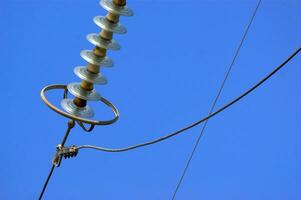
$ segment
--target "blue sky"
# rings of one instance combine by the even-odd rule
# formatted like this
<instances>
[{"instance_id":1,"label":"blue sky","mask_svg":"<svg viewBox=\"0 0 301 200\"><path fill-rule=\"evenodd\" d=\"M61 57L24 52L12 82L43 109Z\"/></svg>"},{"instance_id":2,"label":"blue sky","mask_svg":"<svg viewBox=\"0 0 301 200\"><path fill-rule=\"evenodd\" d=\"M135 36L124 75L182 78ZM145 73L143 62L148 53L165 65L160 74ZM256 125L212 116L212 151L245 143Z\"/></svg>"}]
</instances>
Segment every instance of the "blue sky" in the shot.
<instances>
[{"instance_id":1,"label":"blue sky","mask_svg":"<svg viewBox=\"0 0 301 200\"><path fill-rule=\"evenodd\" d=\"M115 63L114 68L101 70L109 81L108 85L96 87L101 94L115 103L121 113L120 120L112 126L98 127L90 134L86 134L76 126L66 144L71 145L93 144L109 147L121 147L150 140L180 128L206 115L257 2L253 0L221 0L217 1L167 0L131 0L127 3L135 12L135 16L130 18L122 17L121 22L128 28L128 34L114 37L122 46L121 51L108 53ZM48 172L56 145L60 142L65 130L67 120L48 109L40 100L39 91L47 84L66 83L80 81L73 73L73 67L87 64L78 56L81 50L94 48L86 39L86 35L100 30L93 22L93 16L106 14L96 0L0 0L0 51L2 67L1 102L1 132L0 199L10 200L25 199L36 199ZM301 111L300 56L297 56L288 66L247 98L211 120L176 199L200 200L255 200L296 200L301 198ZM86 199L169 200L201 127L197 127L173 139L145 148L118 154L111 154L88 150L81 151L77 158L63 161L62 166L56 170L43 199ZM301 0L264 0L259 10L219 102L218 108L249 87L280 63L301 44ZM111 117L110 113L99 104L92 104L99 118ZM60 91L51 95L52 100L58 102L61 95Z\"/></svg>"}]
</instances>

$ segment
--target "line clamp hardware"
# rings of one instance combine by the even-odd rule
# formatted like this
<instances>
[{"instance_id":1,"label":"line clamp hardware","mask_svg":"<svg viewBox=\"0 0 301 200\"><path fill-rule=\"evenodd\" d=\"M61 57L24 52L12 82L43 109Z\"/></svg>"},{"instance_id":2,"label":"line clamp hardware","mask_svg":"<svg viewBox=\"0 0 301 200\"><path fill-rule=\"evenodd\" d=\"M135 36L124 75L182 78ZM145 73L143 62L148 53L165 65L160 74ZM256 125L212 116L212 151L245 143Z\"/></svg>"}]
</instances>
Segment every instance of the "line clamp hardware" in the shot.
<instances>
[{"instance_id":1,"label":"line clamp hardware","mask_svg":"<svg viewBox=\"0 0 301 200\"><path fill-rule=\"evenodd\" d=\"M75 145L68 147L64 147L63 145L59 144L56 148L57 150L52 161L53 165L56 165L54 166L59 167L61 163L62 158L64 157L66 159L72 158L77 156L78 152L78 150L76 146Z\"/></svg>"}]
</instances>

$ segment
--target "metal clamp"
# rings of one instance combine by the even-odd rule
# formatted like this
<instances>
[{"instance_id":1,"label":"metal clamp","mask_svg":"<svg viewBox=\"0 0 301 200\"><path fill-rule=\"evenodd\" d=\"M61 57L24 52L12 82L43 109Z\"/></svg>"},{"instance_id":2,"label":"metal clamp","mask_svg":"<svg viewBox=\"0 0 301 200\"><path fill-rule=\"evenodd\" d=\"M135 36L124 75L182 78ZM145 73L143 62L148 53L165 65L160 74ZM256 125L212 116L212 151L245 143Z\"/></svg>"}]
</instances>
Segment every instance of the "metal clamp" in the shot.
<instances>
[{"instance_id":1,"label":"metal clamp","mask_svg":"<svg viewBox=\"0 0 301 200\"><path fill-rule=\"evenodd\" d=\"M57 149L56 154L55 154L53 159L52 162L55 167L59 167L61 163L62 157L64 157L66 159L76 157L78 153L78 150L76 146L74 145L70 147L65 147L61 144L60 144L56 147Z\"/></svg>"}]
</instances>

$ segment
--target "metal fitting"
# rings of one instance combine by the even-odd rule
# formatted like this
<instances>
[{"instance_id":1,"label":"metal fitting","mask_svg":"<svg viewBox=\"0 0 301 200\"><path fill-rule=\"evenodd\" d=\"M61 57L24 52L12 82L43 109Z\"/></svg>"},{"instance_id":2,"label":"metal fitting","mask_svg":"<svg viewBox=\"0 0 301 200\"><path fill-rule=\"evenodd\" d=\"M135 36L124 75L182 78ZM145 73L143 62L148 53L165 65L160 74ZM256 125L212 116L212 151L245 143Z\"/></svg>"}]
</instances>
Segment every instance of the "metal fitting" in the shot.
<instances>
[{"instance_id":1,"label":"metal fitting","mask_svg":"<svg viewBox=\"0 0 301 200\"><path fill-rule=\"evenodd\" d=\"M60 144L56 147L57 150L52 161L53 165L56 165L54 166L59 167L61 163L62 157L64 157L66 159L76 157L78 153L78 150L76 146L74 145L69 147L65 147Z\"/></svg>"}]
</instances>

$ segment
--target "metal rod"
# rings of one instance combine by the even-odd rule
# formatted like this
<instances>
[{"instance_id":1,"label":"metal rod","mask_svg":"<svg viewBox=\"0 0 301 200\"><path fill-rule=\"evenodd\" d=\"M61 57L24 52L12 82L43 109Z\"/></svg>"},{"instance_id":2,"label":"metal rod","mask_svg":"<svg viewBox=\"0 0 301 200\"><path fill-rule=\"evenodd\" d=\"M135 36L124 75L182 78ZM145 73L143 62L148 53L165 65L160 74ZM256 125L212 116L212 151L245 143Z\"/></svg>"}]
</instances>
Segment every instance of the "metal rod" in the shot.
<instances>
[{"instance_id":1,"label":"metal rod","mask_svg":"<svg viewBox=\"0 0 301 200\"><path fill-rule=\"evenodd\" d=\"M50 179L56 166L53 163L52 166L46 180L44 184L41 192L39 198L39 200L41 200L48 185ZM68 123L68 127L66 132L62 140L61 145L64 146L68 138L69 134L70 133L72 128L75 126L75 122L73 120L69 120Z\"/></svg>"},{"instance_id":2,"label":"metal rod","mask_svg":"<svg viewBox=\"0 0 301 200\"><path fill-rule=\"evenodd\" d=\"M68 123L68 128L63 139L61 143L62 146L64 146L71 130L75 125L75 122L73 120L69 120Z\"/></svg>"}]
</instances>

